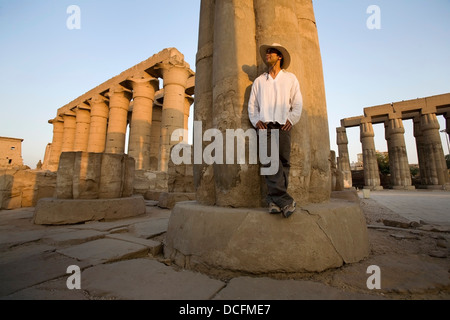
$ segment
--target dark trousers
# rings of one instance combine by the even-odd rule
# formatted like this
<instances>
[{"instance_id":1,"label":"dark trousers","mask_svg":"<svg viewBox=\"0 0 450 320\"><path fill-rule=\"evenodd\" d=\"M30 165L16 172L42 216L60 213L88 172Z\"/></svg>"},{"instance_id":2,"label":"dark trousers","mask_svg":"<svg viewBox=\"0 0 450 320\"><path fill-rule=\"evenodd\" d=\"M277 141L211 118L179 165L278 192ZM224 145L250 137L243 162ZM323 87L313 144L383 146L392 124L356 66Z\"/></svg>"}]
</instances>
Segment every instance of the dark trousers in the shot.
<instances>
[{"instance_id":1,"label":"dark trousers","mask_svg":"<svg viewBox=\"0 0 450 320\"><path fill-rule=\"evenodd\" d=\"M289 181L290 162L291 142L291 131L285 131L281 130L282 125L275 123L269 123L267 126L267 142L268 152L271 152L271 140L275 138L271 130L277 129L279 133L279 141L277 142L279 151L279 163L277 172L272 175L266 175L265 180L267 185L268 191L266 199L268 203L272 202L276 204L281 208L285 206L290 205L293 201L293 199L287 192ZM268 164L263 166L269 166Z\"/></svg>"}]
</instances>

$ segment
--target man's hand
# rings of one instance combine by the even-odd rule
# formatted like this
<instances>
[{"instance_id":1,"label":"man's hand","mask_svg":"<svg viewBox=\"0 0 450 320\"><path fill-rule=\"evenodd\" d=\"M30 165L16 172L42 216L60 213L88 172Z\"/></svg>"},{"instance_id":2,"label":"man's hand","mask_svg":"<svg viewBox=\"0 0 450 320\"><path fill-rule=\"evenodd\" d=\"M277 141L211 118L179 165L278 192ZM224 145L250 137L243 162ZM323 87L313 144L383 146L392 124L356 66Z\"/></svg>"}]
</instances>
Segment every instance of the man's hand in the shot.
<instances>
[{"instance_id":1,"label":"man's hand","mask_svg":"<svg viewBox=\"0 0 450 320\"><path fill-rule=\"evenodd\" d=\"M256 125L256 128L259 129L263 130L267 129L267 125L261 121L258 121Z\"/></svg>"},{"instance_id":2,"label":"man's hand","mask_svg":"<svg viewBox=\"0 0 450 320\"><path fill-rule=\"evenodd\" d=\"M290 131L292 127L292 125L290 121L288 120L287 120L285 125L282 128L281 126L281 130L286 131Z\"/></svg>"}]
</instances>

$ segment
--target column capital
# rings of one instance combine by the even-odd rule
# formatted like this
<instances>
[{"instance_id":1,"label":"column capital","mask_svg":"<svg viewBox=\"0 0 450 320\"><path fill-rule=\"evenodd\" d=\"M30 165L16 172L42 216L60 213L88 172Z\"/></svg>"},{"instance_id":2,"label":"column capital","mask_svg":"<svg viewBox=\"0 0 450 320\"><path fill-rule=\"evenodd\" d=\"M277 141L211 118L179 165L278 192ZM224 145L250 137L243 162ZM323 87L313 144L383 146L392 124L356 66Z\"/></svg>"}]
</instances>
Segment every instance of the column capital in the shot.
<instances>
[{"instance_id":1,"label":"column capital","mask_svg":"<svg viewBox=\"0 0 450 320\"><path fill-rule=\"evenodd\" d=\"M76 112L78 110L91 110L91 108L89 104L85 103L82 103L78 105L73 109L71 110L74 110Z\"/></svg>"},{"instance_id":2,"label":"column capital","mask_svg":"<svg viewBox=\"0 0 450 320\"><path fill-rule=\"evenodd\" d=\"M362 122L360 125L360 138L362 139L368 137L373 137L375 136L372 123L370 122Z\"/></svg>"},{"instance_id":3,"label":"column capital","mask_svg":"<svg viewBox=\"0 0 450 320\"><path fill-rule=\"evenodd\" d=\"M150 75L146 72L145 71L141 71L127 78L127 80L131 82L132 83L141 83L154 82L158 82L159 84L159 79L154 77Z\"/></svg>"},{"instance_id":4,"label":"column capital","mask_svg":"<svg viewBox=\"0 0 450 320\"><path fill-rule=\"evenodd\" d=\"M59 114L62 118L63 116L63 120L66 117L76 117L76 113L75 112L71 110L68 110L64 112L60 114Z\"/></svg>"},{"instance_id":5,"label":"column capital","mask_svg":"<svg viewBox=\"0 0 450 320\"><path fill-rule=\"evenodd\" d=\"M344 144L348 144L348 139L345 127L338 127L336 128L337 138L337 145Z\"/></svg>"},{"instance_id":6,"label":"column capital","mask_svg":"<svg viewBox=\"0 0 450 320\"><path fill-rule=\"evenodd\" d=\"M159 89L159 79L152 77L148 73L144 72L139 73L132 76L127 79L131 84L133 91L133 98L140 97L145 97L154 100L154 96L155 92Z\"/></svg>"},{"instance_id":7,"label":"column capital","mask_svg":"<svg viewBox=\"0 0 450 320\"><path fill-rule=\"evenodd\" d=\"M166 62L161 62L154 66L155 70L160 70L163 80L163 86L174 84L180 85L185 88L187 87L187 82L188 78L194 75L194 72L189 68L189 64L185 62L172 59Z\"/></svg>"},{"instance_id":8,"label":"column capital","mask_svg":"<svg viewBox=\"0 0 450 320\"><path fill-rule=\"evenodd\" d=\"M116 84L111 86L106 94L110 99L113 94L117 94L121 93L126 97L130 99L131 99L131 95L132 91L119 84Z\"/></svg>"},{"instance_id":9,"label":"column capital","mask_svg":"<svg viewBox=\"0 0 450 320\"><path fill-rule=\"evenodd\" d=\"M76 114L76 118L77 122L81 122L90 123L90 114L91 108L88 104L84 103L82 103L75 108L73 109Z\"/></svg>"},{"instance_id":10,"label":"column capital","mask_svg":"<svg viewBox=\"0 0 450 320\"><path fill-rule=\"evenodd\" d=\"M421 130L424 131L434 129L438 130L440 127L437 117L435 113L430 113L426 114L423 114L420 119L421 119L420 124Z\"/></svg>"},{"instance_id":11,"label":"column capital","mask_svg":"<svg viewBox=\"0 0 450 320\"><path fill-rule=\"evenodd\" d=\"M392 118L394 119L390 119L385 122L386 131L386 135L399 134L403 134L406 132L405 131L402 120L401 118Z\"/></svg>"},{"instance_id":12,"label":"column capital","mask_svg":"<svg viewBox=\"0 0 450 320\"><path fill-rule=\"evenodd\" d=\"M54 124L58 122L62 122L60 123L64 122L63 118L60 116L58 116L54 118L49 120L48 121L49 124Z\"/></svg>"},{"instance_id":13,"label":"column capital","mask_svg":"<svg viewBox=\"0 0 450 320\"><path fill-rule=\"evenodd\" d=\"M100 94L96 94L93 96L87 101L92 108L93 103L94 104L101 103L108 103L109 101L110 100L106 97Z\"/></svg>"}]
</instances>

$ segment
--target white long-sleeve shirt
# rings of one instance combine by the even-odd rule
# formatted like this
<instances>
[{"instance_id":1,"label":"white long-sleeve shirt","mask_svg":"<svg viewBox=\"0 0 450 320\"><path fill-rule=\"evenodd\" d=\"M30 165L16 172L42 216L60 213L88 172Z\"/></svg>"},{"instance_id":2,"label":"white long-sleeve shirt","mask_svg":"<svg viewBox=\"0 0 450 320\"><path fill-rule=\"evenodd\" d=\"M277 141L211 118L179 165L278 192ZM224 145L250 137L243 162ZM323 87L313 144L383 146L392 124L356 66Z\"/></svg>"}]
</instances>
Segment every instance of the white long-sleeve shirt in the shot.
<instances>
[{"instance_id":1,"label":"white long-sleeve shirt","mask_svg":"<svg viewBox=\"0 0 450 320\"><path fill-rule=\"evenodd\" d=\"M256 78L252 86L251 92L248 104L249 119L255 128L259 120L265 123L270 122L277 122L284 125L288 119L294 126L300 119L303 105L303 101L298 80L294 74L282 69L277 75L274 80L267 72Z\"/></svg>"}]
</instances>

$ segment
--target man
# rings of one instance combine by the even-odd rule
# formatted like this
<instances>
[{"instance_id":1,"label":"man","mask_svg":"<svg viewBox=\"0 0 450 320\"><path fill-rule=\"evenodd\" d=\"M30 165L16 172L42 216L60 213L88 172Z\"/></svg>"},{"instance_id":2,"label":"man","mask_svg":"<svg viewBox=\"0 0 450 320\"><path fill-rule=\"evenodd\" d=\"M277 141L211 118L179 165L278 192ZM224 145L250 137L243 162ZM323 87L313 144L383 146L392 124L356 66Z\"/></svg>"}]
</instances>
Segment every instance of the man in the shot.
<instances>
[{"instance_id":1,"label":"man","mask_svg":"<svg viewBox=\"0 0 450 320\"><path fill-rule=\"evenodd\" d=\"M287 218L294 213L296 206L294 199L287 193L290 164L291 138L291 129L300 119L303 105L299 82L294 74L286 71L290 64L290 55L287 49L280 44L274 43L270 45L261 45L260 54L269 71L259 76L253 83L248 105L249 120L257 130L267 130L267 146L271 146L272 130L279 130L279 165L277 173L273 175L266 175L265 178L268 189L267 198L270 213L282 213Z\"/></svg>"}]
</instances>

